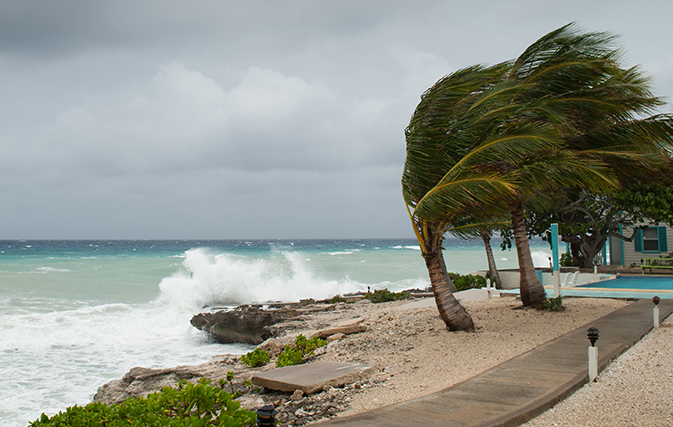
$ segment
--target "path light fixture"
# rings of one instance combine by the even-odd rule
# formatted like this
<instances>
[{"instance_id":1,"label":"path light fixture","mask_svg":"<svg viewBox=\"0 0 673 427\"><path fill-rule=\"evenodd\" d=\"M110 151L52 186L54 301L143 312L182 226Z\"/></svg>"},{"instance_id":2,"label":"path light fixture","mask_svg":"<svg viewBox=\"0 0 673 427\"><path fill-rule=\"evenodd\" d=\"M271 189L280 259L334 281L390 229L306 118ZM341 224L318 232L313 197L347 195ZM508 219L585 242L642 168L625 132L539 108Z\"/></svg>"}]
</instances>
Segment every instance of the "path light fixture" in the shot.
<instances>
[{"instance_id":1,"label":"path light fixture","mask_svg":"<svg viewBox=\"0 0 673 427\"><path fill-rule=\"evenodd\" d=\"M653 313L653 324L654 328L658 328L660 324L659 319L659 309L658 305L660 301L660 299L658 296L654 296L652 300L654 304Z\"/></svg>"},{"instance_id":2,"label":"path light fixture","mask_svg":"<svg viewBox=\"0 0 673 427\"><path fill-rule=\"evenodd\" d=\"M596 381L598 371L597 356L597 349L595 346L596 341L598 340L599 335L599 331L596 327L592 327L587 330L587 335L592 345L588 349L588 371L589 381Z\"/></svg>"},{"instance_id":3,"label":"path light fixture","mask_svg":"<svg viewBox=\"0 0 673 427\"><path fill-rule=\"evenodd\" d=\"M591 346L594 347L597 340L598 340L599 336L599 331L596 327L592 327L587 330L587 336L591 343Z\"/></svg>"},{"instance_id":4,"label":"path light fixture","mask_svg":"<svg viewBox=\"0 0 673 427\"><path fill-rule=\"evenodd\" d=\"M265 405L255 411L257 415L257 426L262 427L275 427L275 415L279 412L274 409L273 405Z\"/></svg>"}]
</instances>

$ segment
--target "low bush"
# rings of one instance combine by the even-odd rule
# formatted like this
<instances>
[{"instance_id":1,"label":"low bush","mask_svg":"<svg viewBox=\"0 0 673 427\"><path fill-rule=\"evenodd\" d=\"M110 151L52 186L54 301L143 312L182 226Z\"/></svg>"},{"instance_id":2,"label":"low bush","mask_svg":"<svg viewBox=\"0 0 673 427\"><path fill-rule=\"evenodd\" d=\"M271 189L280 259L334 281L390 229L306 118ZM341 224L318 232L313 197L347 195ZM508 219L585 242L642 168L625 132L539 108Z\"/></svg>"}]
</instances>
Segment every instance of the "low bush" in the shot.
<instances>
[{"instance_id":1,"label":"low bush","mask_svg":"<svg viewBox=\"0 0 673 427\"><path fill-rule=\"evenodd\" d=\"M235 377L234 371L228 371L226 375L226 379L219 379L218 385L223 389L225 384L228 384L230 389L230 393L234 399L238 398L243 394L240 390L236 390L235 386L233 381ZM254 388L250 380L246 378L243 383L242 386L246 388L245 393L251 390L258 390L256 386Z\"/></svg>"},{"instance_id":2,"label":"low bush","mask_svg":"<svg viewBox=\"0 0 673 427\"><path fill-rule=\"evenodd\" d=\"M240 361L248 366L252 368L262 366L266 364L270 361L270 357L267 351L256 348L256 349L240 357Z\"/></svg>"},{"instance_id":3,"label":"low bush","mask_svg":"<svg viewBox=\"0 0 673 427\"><path fill-rule=\"evenodd\" d=\"M304 354L299 348L293 347L289 345L285 345L284 349L278 356L276 362L276 367L281 367L295 365L303 363Z\"/></svg>"},{"instance_id":4,"label":"low bush","mask_svg":"<svg viewBox=\"0 0 673 427\"><path fill-rule=\"evenodd\" d=\"M487 283L485 276L466 274L468 275L461 275L457 273L448 272L449 276L456 287L457 291L461 291L470 289L474 288L485 287Z\"/></svg>"},{"instance_id":5,"label":"low bush","mask_svg":"<svg viewBox=\"0 0 673 427\"><path fill-rule=\"evenodd\" d=\"M289 366L303 363L305 356L314 354L314 350L320 347L327 345L327 341L316 337L309 340L303 335L299 334L294 342L294 346L286 345L283 351L278 356L276 362L277 367Z\"/></svg>"},{"instance_id":6,"label":"low bush","mask_svg":"<svg viewBox=\"0 0 673 427\"><path fill-rule=\"evenodd\" d=\"M562 266L572 266L573 264L573 259L572 255L568 252L566 252L562 254L561 255L559 263Z\"/></svg>"},{"instance_id":7,"label":"low bush","mask_svg":"<svg viewBox=\"0 0 673 427\"><path fill-rule=\"evenodd\" d=\"M342 296L340 295L335 295L335 296L331 298L329 302L332 304L334 304L342 302L348 302L348 300Z\"/></svg>"},{"instance_id":8,"label":"low bush","mask_svg":"<svg viewBox=\"0 0 673 427\"><path fill-rule=\"evenodd\" d=\"M379 303L400 300L409 298L411 292L400 292L398 293L392 292L387 289L380 289L373 292L368 292L365 294L365 298L368 299L374 303Z\"/></svg>"},{"instance_id":9,"label":"low bush","mask_svg":"<svg viewBox=\"0 0 673 427\"><path fill-rule=\"evenodd\" d=\"M567 307L563 305L562 297L560 296L553 298L549 298L545 300L541 308L544 310L553 311L564 311Z\"/></svg>"},{"instance_id":10,"label":"low bush","mask_svg":"<svg viewBox=\"0 0 673 427\"><path fill-rule=\"evenodd\" d=\"M225 383L221 381L219 387L210 385L210 381L202 377L197 385L182 381L177 388L164 387L161 392L152 393L146 397L130 398L120 404L111 405L95 402L82 406L75 405L51 417L42 414L38 420L30 424L31 427L50 426L57 427L76 426L102 426L111 427L132 426L136 427L147 426L154 427L221 426L240 427L256 425L256 414L241 407L228 392L223 389Z\"/></svg>"}]
</instances>

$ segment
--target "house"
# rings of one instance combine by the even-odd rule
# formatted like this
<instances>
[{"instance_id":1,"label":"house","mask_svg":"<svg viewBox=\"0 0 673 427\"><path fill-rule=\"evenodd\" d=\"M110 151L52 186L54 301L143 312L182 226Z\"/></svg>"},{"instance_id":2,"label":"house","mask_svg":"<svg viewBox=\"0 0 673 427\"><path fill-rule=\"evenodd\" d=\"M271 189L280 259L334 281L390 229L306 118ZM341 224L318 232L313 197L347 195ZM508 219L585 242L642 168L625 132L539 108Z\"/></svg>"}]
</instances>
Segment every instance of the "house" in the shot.
<instances>
[{"instance_id":1,"label":"house","mask_svg":"<svg viewBox=\"0 0 673 427\"><path fill-rule=\"evenodd\" d=\"M666 225L651 225L645 228L637 230L633 241L627 242L618 238L609 238L608 243L610 257L609 264L627 266L634 264L637 266L641 265L641 259L664 257L669 254L669 247L673 252L673 229ZM620 227L620 235L629 236L633 233L633 227Z\"/></svg>"}]
</instances>

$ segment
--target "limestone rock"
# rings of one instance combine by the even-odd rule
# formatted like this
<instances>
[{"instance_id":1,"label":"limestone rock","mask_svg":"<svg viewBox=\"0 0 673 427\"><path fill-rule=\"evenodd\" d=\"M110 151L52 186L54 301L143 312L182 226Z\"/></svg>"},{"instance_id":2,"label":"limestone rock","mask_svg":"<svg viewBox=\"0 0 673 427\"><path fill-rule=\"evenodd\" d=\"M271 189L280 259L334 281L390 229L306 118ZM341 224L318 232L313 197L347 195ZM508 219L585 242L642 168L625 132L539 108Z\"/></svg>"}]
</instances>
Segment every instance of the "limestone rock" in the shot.
<instances>
[{"instance_id":1,"label":"limestone rock","mask_svg":"<svg viewBox=\"0 0 673 427\"><path fill-rule=\"evenodd\" d=\"M258 307L250 306L243 306L229 311L220 311L212 313L203 313L195 315L191 320L191 324L198 329L208 332L220 343L243 343L257 345L261 343L273 335L266 328L287 318L287 313L275 310L264 310Z\"/></svg>"},{"instance_id":2,"label":"limestone rock","mask_svg":"<svg viewBox=\"0 0 673 427\"><path fill-rule=\"evenodd\" d=\"M274 357L278 355L283 351L283 347L277 343L275 339L271 338L262 343L257 347L261 350L267 351L270 357Z\"/></svg>"},{"instance_id":3,"label":"limestone rock","mask_svg":"<svg viewBox=\"0 0 673 427\"><path fill-rule=\"evenodd\" d=\"M328 342L331 342L343 340L346 336L346 334L342 333L338 333L330 335L326 338Z\"/></svg>"},{"instance_id":4,"label":"limestone rock","mask_svg":"<svg viewBox=\"0 0 673 427\"><path fill-rule=\"evenodd\" d=\"M237 356L224 355L217 357L206 363L199 365L180 366L166 369L153 369L138 367L134 367L120 379L113 380L99 387L94 397L94 401L110 404L118 404L130 397L143 397L160 390L164 387L176 387L179 381L184 380L195 382L203 376L215 382L226 377L228 370L237 373L242 370L236 367Z\"/></svg>"},{"instance_id":5,"label":"limestone rock","mask_svg":"<svg viewBox=\"0 0 673 427\"><path fill-rule=\"evenodd\" d=\"M356 319L337 325L333 327L321 330L313 334L311 338L316 337L322 339L338 334L343 334L345 335L363 332L367 329L366 325L362 324L364 319L360 318L361 319Z\"/></svg>"}]
</instances>

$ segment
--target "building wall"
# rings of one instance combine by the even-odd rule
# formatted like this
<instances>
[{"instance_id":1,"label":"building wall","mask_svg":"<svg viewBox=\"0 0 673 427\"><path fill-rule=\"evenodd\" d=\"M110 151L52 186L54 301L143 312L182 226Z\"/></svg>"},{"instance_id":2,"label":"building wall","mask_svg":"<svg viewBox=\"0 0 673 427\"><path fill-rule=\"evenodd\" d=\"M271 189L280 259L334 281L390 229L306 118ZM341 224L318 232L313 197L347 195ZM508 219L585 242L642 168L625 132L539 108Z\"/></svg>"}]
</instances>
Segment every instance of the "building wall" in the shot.
<instances>
[{"instance_id":1,"label":"building wall","mask_svg":"<svg viewBox=\"0 0 673 427\"><path fill-rule=\"evenodd\" d=\"M651 226L648 228L656 228L658 245L657 250L648 249L643 242L643 233L639 232L632 242L626 242L619 239L611 239L611 248L613 256L611 264L628 266L634 264L637 266L641 265L641 259L646 258L655 258L667 256L673 249L673 228L663 225ZM625 236L630 236L633 232L632 228L625 227L621 234Z\"/></svg>"}]
</instances>

